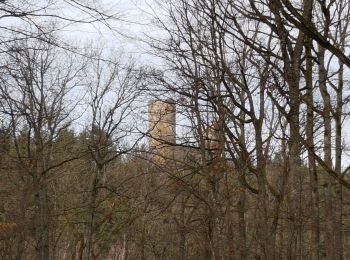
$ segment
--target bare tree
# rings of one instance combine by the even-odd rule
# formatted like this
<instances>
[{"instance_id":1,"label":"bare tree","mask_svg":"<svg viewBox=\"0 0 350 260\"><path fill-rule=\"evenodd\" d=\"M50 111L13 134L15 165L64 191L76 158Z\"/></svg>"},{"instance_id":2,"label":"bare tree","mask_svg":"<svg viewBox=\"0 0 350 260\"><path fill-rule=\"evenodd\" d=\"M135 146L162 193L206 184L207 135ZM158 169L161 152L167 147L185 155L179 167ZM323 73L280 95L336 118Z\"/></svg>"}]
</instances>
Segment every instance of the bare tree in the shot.
<instances>
[{"instance_id":1,"label":"bare tree","mask_svg":"<svg viewBox=\"0 0 350 260\"><path fill-rule=\"evenodd\" d=\"M72 58L64 60L58 55L63 53L47 44L33 41L26 41L13 44L13 51L7 53L5 57L8 65L2 70L7 76L3 77L1 83L1 101L2 115L10 125L11 136L15 149L14 155L16 164L23 170L23 179L33 192L32 197L34 205L33 220L36 254L37 259L49 259L51 251L51 237L55 234L51 227L52 213L50 209L51 201L49 196L50 184L54 170L73 158L66 160L54 160L58 152L53 150L53 144L60 133L70 125L72 119L71 112L74 108L74 102L70 107L66 103L69 94L78 83L78 76L81 70L81 65L77 65ZM21 258L23 248L19 245L17 259Z\"/></svg>"},{"instance_id":2,"label":"bare tree","mask_svg":"<svg viewBox=\"0 0 350 260\"><path fill-rule=\"evenodd\" d=\"M87 80L88 95L89 99L88 104L91 118L89 118L90 124L88 128L89 132L88 141L87 145L93 162L91 171L93 175L90 189L88 217L86 241L87 241L86 255L86 259L94 258L94 236L96 228L96 210L98 206L99 191L106 181L105 174L109 164L113 161L120 158L131 151L137 143L137 140L133 140L131 134L134 128L131 116L135 107L135 103L143 83L140 71L136 69L133 63L125 65L122 63L122 59L107 62L102 60L102 50L86 73L90 76Z\"/></svg>"},{"instance_id":3,"label":"bare tree","mask_svg":"<svg viewBox=\"0 0 350 260\"><path fill-rule=\"evenodd\" d=\"M334 235L334 230L341 230L341 193L338 187L339 197L334 201L334 184L350 187L343 175L333 170L333 149L337 150L339 172L340 167L341 127L338 122L337 149L332 140L333 120L339 121L340 107L333 111L333 104L344 104L344 98L334 83L334 76L344 72L332 70L332 58L345 64L344 49L340 52L334 36L326 36L330 32L346 36L346 28L340 33L335 25L342 21L347 24L348 19L343 18L348 6L344 3L317 1L297 1L292 4L288 1L247 1L240 3L229 1L199 1L162 2L158 4L166 13L165 17L156 17L157 22L169 37L164 40L154 39L151 44L165 59L176 80L164 77L163 82L169 90L190 101L199 147L206 154L204 142L207 137L204 130L209 118L215 118L220 121L225 134L226 150L240 175L239 179L244 189L256 195L260 223L257 232L257 256L268 260L276 257L276 242L281 244L278 254L291 259L298 259L308 254L305 245L307 239L305 226L308 221L302 216L308 211L303 204L306 186L304 153L306 149L309 158L308 165L313 200L312 213L314 250L313 254L316 259L320 257L322 238L320 231L321 211L326 214L327 232L327 257L342 258L342 235ZM278 145L280 137L282 141L280 147L284 161L281 171L277 178L269 175L273 145ZM319 164L329 176L328 194L324 195L328 205L337 205L337 212L330 206L320 207L319 180L321 172ZM323 33L321 40L307 30L314 26ZM320 140L317 135L322 132L324 136L322 150L317 144ZM319 93L315 89L313 82L318 76ZM320 70L315 74L315 60ZM338 101L332 101L333 90ZM317 101L320 93L323 105ZM243 228L245 214L241 215ZM281 220L281 211L286 212ZM303 21L296 26L296 20ZM337 221L334 214L340 214ZM320 127L320 117L324 121ZM210 255L215 259L216 252ZM283 222L281 230L277 227ZM209 157L203 156L205 162ZM303 116L304 110L308 116Z\"/></svg>"}]
</instances>

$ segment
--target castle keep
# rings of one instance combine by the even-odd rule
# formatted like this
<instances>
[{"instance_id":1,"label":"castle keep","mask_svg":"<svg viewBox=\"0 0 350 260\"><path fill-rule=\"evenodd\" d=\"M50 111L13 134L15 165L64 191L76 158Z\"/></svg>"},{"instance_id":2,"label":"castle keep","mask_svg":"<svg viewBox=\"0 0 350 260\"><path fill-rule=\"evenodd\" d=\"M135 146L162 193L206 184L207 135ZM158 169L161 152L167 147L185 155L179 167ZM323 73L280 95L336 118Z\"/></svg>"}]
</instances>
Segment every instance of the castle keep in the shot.
<instances>
[{"instance_id":1,"label":"castle keep","mask_svg":"<svg viewBox=\"0 0 350 260\"><path fill-rule=\"evenodd\" d=\"M172 159L174 156L174 148L172 145L176 143L176 106L173 100L168 99L164 101L160 100L156 100L149 102L148 108L149 134L149 142L152 159L155 163L160 164L164 164L168 159Z\"/></svg>"}]
</instances>

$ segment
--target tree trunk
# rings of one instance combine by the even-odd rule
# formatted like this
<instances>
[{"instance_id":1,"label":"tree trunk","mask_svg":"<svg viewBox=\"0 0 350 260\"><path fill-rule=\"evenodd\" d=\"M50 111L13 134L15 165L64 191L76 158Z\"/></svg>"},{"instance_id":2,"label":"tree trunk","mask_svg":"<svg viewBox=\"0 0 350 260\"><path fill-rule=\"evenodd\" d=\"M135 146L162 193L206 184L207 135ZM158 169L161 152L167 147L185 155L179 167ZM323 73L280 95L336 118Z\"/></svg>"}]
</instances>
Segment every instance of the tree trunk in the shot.
<instances>
[{"instance_id":1,"label":"tree trunk","mask_svg":"<svg viewBox=\"0 0 350 260\"><path fill-rule=\"evenodd\" d=\"M306 43L306 67L305 78L307 90L306 97L307 110L306 127L306 133L307 145L309 146L308 155L308 167L310 184L311 198L312 229L311 231L312 235L312 259L320 260L320 225L319 202L319 196L318 179L315 159L313 155L314 149L314 114L313 110L314 104L313 99L312 66L312 52L311 54L312 43L310 38L307 38Z\"/></svg>"},{"instance_id":2,"label":"tree trunk","mask_svg":"<svg viewBox=\"0 0 350 260\"><path fill-rule=\"evenodd\" d=\"M37 253L37 260L46 260L50 259L50 251L49 228L49 210L48 205L47 190L45 186L39 178L35 180L36 193L35 194L36 215L35 220L36 218L36 229L35 234L37 245L36 249Z\"/></svg>"},{"instance_id":3,"label":"tree trunk","mask_svg":"<svg viewBox=\"0 0 350 260\"><path fill-rule=\"evenodd\" d=\"M339 60L339 80L337 92L337 97L335 119L335 170L338 175L341 175L342 153L342 123L343 101L343 92L344 78L343 80L344 67L343 63ZM335 214L334 223L334 227L333 227L336 231L334 239L335 245L335 252L337 259L343 259L343 225L343 198L342 185L336 182L335 187L335 193L334 210Z\"/></svg>"},{"instance_id":4,"label":"tree trunk","mask_svg":"<svg viewBox=\"0 0 350 260\"><path fill-rule=\"evenodd\" d=\"M242 191L240 192L239 197L237 208L238 215L239 235L238 241L239 247L239 258L242 260L247 259L247 251L246 232L246 227L245 214L246 194L244 187L242 187Z\"/></svg>"},{"instance_id":5,"label":"tree trunk","mask_svg":"<svg viewBox=\"0 0 350 260\"><path fill-rule=\"evenodd\" d=\"M96 207L96 203L98 192L98 188L100 176L102 172L102 170L100 167L96 167L96 169L93 180L91 190L89 207L88 216L87 237L86 238L87 243L86 250L86 254L85 258L88 260L92 259L93 255L93 242L94 238L95 220Z\"/></svg>"},{"instance_id":6,"label":"tree trunk","mask_svg":"<svg viewBox=\"0 0 350 260\"><path fill-rule=\"evenodd\" d=\"M325 66L325 49L319 45L319 51L318 55L319 61L319 88L322 96L323 102L323 109L322 113L324 129L324 146L323 150L324 154L324 161L328 168L332 170L332 135L331 137L332 130L331 111L332 109L330 96L328 92L326 83L327 81L327 72ZM334 223L335 219L334 198L335 182L333 177L327 175L326 178L327 181L326 186L326 202L325 206L326 218L326 240L325 238L327 257L330 259L336 259L335 248L335 242L334 240L335 236Z\"/></svg>"}]
</instances>

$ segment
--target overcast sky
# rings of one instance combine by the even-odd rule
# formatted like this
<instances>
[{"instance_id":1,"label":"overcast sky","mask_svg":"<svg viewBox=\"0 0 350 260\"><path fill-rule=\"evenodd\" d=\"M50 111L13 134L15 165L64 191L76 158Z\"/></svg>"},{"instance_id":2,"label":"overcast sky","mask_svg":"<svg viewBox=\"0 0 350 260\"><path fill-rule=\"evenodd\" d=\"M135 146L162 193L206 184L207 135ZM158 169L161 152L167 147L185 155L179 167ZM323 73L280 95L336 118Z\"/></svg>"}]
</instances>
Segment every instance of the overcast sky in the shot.
<instances>
[{"instance_id":1,"label":"overcast sky","mask_svg":"<svg viewBox=\"0 0 350 260\"><path fill-rule=\"evenodd\" d=\"M126 53L143 60L147 51L147 46L141 41L145 39L145 36L154 32L155 28L151 24L151 16L153 5L154 5L152 0L120 0L118 1L100 0L100 4L103 9L110 10L118 14L116 15L120 18L109 22L109 28L101 23L87 24L77 24L68 26L61 31L61 35L82 46L87 42L93 42L106 48L122 50Z\"/></svg>"}]
</instances>

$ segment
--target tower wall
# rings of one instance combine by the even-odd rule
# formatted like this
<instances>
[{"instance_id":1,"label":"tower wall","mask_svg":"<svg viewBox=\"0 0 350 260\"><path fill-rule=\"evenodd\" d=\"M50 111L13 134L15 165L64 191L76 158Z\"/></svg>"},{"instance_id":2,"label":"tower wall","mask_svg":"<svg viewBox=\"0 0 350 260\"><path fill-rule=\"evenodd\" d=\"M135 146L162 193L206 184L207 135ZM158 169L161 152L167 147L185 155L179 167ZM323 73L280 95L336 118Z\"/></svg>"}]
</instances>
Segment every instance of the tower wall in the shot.
<instances>
[{"instance_id":1,"label":"tower wall","mask_svg":"<svg viewBox=\"0 0 350 260\"><path fill-rule=\"evenodd\" d=\"M167 159L172 159L174 156L174 147L171 145L176 143L176 107L175 103L171 100L167 100L163 101L160 100L150 101L148 108L149 124L149 143L151 151L153 155L153 160L161 164L165 163Z\"/></svg>"}]
</instances>

